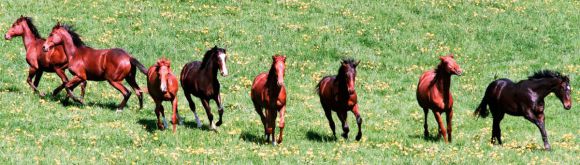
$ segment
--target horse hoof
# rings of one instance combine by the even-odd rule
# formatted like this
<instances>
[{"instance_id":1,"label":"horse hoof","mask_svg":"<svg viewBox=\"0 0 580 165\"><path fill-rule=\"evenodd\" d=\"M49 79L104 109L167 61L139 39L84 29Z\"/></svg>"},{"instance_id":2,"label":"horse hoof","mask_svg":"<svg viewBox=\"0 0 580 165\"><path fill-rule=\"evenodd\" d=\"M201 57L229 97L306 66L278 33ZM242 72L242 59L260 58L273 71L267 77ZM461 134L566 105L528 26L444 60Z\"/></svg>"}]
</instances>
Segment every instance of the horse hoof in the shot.
<instances>
[{"instance_id":1,"label":"horse hoof","mask_svg":"<svg viewBox=\"0 0 580 165\"><path fill-rule=\"evenodd\" d=\"M117 108L116 113L120 113L124 111L122 109L118 109Z\"/></svg>"},{"instance_id":2,"label":"horse hoof","mask_svg":"<svg viewBox=\"0 0 580 165\"><path fill-rule=\"evenodd\" d=\"M43 92L39 92L39 96L41 97L45 97L45 94Z\"/></svg>"},{"instance_id":3,"label":"horse hoof","mask_svg":"<svg viewBox=\"0 0 580 165\"><path fill-rule=\"evenodd\" d=\"M360 141L362 137L362 134L358 134L355 139L358 141Z\"/></svg>"},{"instance_id":4,"label":"horse hoof","mask_svg":"<svg viewBox=\"0 0 580 165\"><path fill-rule=\"evenodd\" d=\"M217 122L216 125L217 126L221 126L222 125L222 121L221 120Z\"/></svg>"},{"instance_id":5,"label":"horse hoof","mask_svg":"<svg viewBox=\"0 0 580 165\"><path fill-rule=\"evenodd\" d=\"M348 134L344 133L340 135L342 136L342 137L346 139L348 139Z\"/></svg>"},{"instance_id":6,"label":"horse hoof","mask_svg":"<svg viewBox=\"0 0 580 165\"><path fill-rule=\"evenodd\" d=\"M201 123L197 123L197 128L201 128L202 126L202 124Z\"/></svg>"}]
</instances>

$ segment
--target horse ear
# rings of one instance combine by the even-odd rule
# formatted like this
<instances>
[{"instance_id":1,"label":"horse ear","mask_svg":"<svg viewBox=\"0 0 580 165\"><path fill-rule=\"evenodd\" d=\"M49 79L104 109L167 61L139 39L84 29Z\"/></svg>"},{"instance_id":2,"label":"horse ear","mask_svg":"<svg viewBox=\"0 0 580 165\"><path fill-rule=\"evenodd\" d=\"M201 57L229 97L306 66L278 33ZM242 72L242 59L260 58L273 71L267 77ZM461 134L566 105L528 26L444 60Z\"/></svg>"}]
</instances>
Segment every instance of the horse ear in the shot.
<instances>
[{"instance_id":1,"label":"horse ear","mask_svg":"<svg viewBox=\"0 0 580 165\"><path fill-rule=\"evenodd\" d=\"M23 18L25 16L21 15L20 18Z\"/></svg>"},{"instance_id":2,"label":"horse ear","mask_svg":"<svg viewBox=\"0 0 580 165\"><path fill-rule=\"evenodd\" d=\"M438 58L442 61L444 61L446 57L447 56L441 56Z\"/></svg>"},{"instance_id":3,"label":"horse ear","mask_svg":"<svg viewBox=\"0 0 580 165\"><path fill-rule=\"evenodd\" d=\"M57 21L57 26L61 26L61 25L60 21Z\"/></svg>"},{"instance_id":4,"label":"horse ear","mask_svg":"<svg viewBox=\"0 0 580 165\"><path fill-rule=\"evenodd\" d=\"M361 60L359 60L355 62L354 65L356 67L359 65L360 61Z\"/></svg>"},{"instance_id":5,"label":"horse ear","mask_svg":"<svg viewBox=\"0 0 580 165\"><path fill-rule=\"evenodd\" d=\"M217 45L216 46L215 44L213 49L217 49L218 48Z\"/></svg>"},{"instance_id":6,"label":"horse ear","mask_svg":"<svg viewBox=\"0 0 580 165\"><path fill-rule=\"evenodd\" d=\"M454 54L450 54L449 57L454 58Z\"/></svg>"}]
</instances>

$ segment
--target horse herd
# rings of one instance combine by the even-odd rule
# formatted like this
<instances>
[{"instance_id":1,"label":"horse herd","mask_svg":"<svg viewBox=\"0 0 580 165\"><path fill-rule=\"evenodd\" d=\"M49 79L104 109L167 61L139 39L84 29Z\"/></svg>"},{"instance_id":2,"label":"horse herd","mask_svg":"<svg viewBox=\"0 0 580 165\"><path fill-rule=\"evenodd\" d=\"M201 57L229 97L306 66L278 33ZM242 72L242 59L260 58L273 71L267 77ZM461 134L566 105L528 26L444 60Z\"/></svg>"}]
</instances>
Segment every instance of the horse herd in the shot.
<instances>
[{"instance_id":1,"label":"horse herd","mask_svg":"<svg viewBox=\"0 0 580 165\"><path fill-rule=\"evenodd\" d=\"M177 123L182 124L183 119L177 110L177 92L180 84L191 110L194 114L198 128L202 125L196 112L196 108L191 96L199 97L209 119L210 128L214 130L223 123L222 119L224 111L220 94L220 84L217 78L218 70L223 77L228 75L226 49L214 47L206 52L202 61L195 61L188 63L183 67L179 79L171 72L171 63L165 58L160 59L148 69L136 59L122 49L95 49L85 45L78 35L70 26L58 23L53 28L47 40L42 38L29 17L20 16L12 25L5 36L6 41L21 35L26 49L26 59L29 65L28 83L34 91L44 96L37 88L43 72L55 72L63 83L52 92L53 97L65 88L67 94L66 101L70 98L82 104L87 80L96 81L106 81L125 96L118 107L118 111L123 109L132 93L121 82L126 80L138 97L141 109L143 105L143 92L137 84L135 78L137 70L147 75L147 91L156 103L155 111L158 129L164 129L168 127L161 101L171 101L173 113L172 117L173 131L175 132ZM491 112L493 121L491 142L502 144L500 123L506 113L510 115L521 116L535 124L540 129L546 151L551 149L544 126L544 98L551 93L555 94L568 111L571 107L571 91L569 77L555 71L543 70L535 73L527 79L515 83L508 79L498 79L489 84L482 100L474 114L484 118ZM439 127L438 137L443 136L444 142L451 142L452 136L453 98L450 91L451 75L462 75L461 69L451 54L440 58L440 64L433 70L426 71L419 79L416 95L418 103L425 113L424 124L424 136L429 137L427 120L428 110L432 110ZM264 127L265 139L275 145L282 142L285 123L286 93L284 78L286 57L281 55L273 55L270 71L257 75L251 88L251 99ZM316 91L334 137L336 137L335 124L331 115L332 110L336 112L341 123L343 131L342 136L348 138L349 127L346 121L348 110L354 113L358 129L355 140L360 140L362 136L362 118L359 112L355 88L356 70L359 62L352 59L343 59L336 75L323 77L316 86ZM208 102L214 99L218 108L219 119L215 122ZM80 98L74 95L72 90L81 84L81 93ZM276 141L275 130L277 114L281 116L278 123L279 135ZM67 68L74 77L69 80L64 72ZM446 128L442 120L442 113L446 115Z\"/></svg>"}]
</instances>

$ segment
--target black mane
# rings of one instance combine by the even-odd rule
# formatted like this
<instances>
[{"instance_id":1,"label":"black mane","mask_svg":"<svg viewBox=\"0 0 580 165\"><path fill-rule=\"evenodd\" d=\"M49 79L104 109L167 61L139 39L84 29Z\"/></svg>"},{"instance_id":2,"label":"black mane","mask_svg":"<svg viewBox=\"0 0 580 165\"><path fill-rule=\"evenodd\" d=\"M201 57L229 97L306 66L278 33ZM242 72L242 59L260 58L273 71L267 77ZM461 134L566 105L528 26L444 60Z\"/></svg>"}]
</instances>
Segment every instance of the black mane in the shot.
<instances>
[{"instance_id":1,"label":"black mane","mask_svg":"<svg viewBox=\"0 0 580 165\"><path fill-rule=\"evenodd\" d=\"M27 23L30 30L36 38L42 38L39 33L37 29L33 23L32 22L32 18L30 17L23 17L18 21L26 21L26 23Z\"/></svg>"},{"instance_id":2,"label":"black mane","mask_svg":"<svg viewBox=\"0 0 580 165\"><path fill-rule=\"evenodd\" d=\"M541 70L534 73L534 74L528 77L528 80L538 79L547 78L555 78L564 79L565 76L560 73L560 72L549 70Z\"/></svg>"},{"instance_id":3,"label":"black mane","mask_svg":"<svg viewBox=\"0 0 580 165\"><path fill-rule=\"evenodd\" d=\"M76 33L72 26L64 24L62 25L56 25L53 29L60 27L64 28L70 34L73 41L74 45L78 47L85 46L87 45L81 40L80 35Z\"/></svg>"}]
</instances>

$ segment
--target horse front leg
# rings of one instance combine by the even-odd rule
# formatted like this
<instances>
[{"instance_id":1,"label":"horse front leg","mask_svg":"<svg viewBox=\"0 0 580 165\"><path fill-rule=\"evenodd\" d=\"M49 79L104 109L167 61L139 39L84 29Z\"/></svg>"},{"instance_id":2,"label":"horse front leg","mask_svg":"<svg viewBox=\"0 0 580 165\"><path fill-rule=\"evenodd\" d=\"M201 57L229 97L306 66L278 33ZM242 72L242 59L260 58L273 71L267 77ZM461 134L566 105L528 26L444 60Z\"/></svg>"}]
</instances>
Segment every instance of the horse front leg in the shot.
<instances>
[{"instance_id":1,"label":"horse front leg","mask_svg":"<svg viewBox=\"0 0 580 165\"><path fill-rule=\"evenodd\" d=\"M269 137L270 135L272 145L275 146L276 144L275 130L276 124L277 113L276 109L271 108L267 108L266 118L267 120L267 128L266 130Z\"/></svg>"},{"instance_id":2,"label":"horse front leg","mask_svg":"<svg viewBox=\"0 0 580 165\"><path fill-rule=\"evenodd\" d=\"M80 99L73 95L72 89L74 89L74 87L80 83L87 80L85 80L83 79L78 76L75 76L65 85L67 93L67 97L69 97L73 99L73 100L82 104L84 104L84 100L82 99Z\"/></svg>"},{"instance_id":3,"label":"horse front leg","mask_svg":"<svg viewBox=\"0 0 580 165\"><path fill-rule=\"evenodd\" d=\"M444 139L444 140L447 144L448 142L447 135L445 127L442 120L441 115L439 111L434 111L435 116L436 120L438 123L440 131L439 134L439 138L442 134Z\"/></svg>"},{"instance_id":4,"label":"horse front leg","mask_svg":"<svg viewBox=\"0 0 580 165\"><path fill-rule=\"evenodd\" d=\"M178 121L177 122L178 118L178 114L177 110L178 106L178 101L177 97L175 97L172 102L172 107L173 113L172 117L173 133L177 132L176 131L176 125Z\"/></svg>"},{"instance_id":5,"label":"horse front leg","mask_svg":"<svg viewBox=\"0 0 580 165\"><path fill-rule=\"evenodd\" d=\"M423 108L424 114L424 137L427 138L429 137L428 125L427 121L428 119L428 115L429 109L427 108Z\"/></svg>"},{"instance_id":6,"label":"horse front leg","mask_svg":"<svg viewBox=\"0 0 580 165\"><path fill-rule=\"evenodd\" d=\"M210 129L212 130L216 130L217 128L215 124L213 122L213 115L211 111L211 108L209 104L209 100L205 99L201 99L202 104L206 112L210 125Z\"/></svg>"},{"instance_id":7,"label":"horse front leg","mask_svg":"<svg viewBox=\"0 0 580 165\"><path fill-rule=\"evenodd\" d=\"M213 100L215 100L218 107L219 120L218 121L216 124L216 126L221 126L223 122L222 123L222 119L224 111L224 110L221 98L222 97L218 94L216 98Z\"/></svg>"},{"instance_id":8,"label":"horse front leg","mask_svg":"<svg viewBox=\"0 0 580 165\"><path fill-rule=\"evenodd\" d=\"M268 137L268 136L266 132L266 119L264 114L262 110L263 110L262 106L258 103L254 101L253 100L253 104L255 108L255 110L258 114L263 125L264 136L267 141Z\"/></svg>"},{"instance_id":9,"label":"horse front leg","mask_svg":"<svg viewBox=\"0 0 580 165\"><path fill-rule=\"evenodd\" d=\"M44 93L40 92L37 87L38 81L41 79L37 77L40 75L41 77L42 73L39 74L38 72L43 72L31 67L30 69L29 67L29 73L27 78L27 82L32 89L41 96L43 97L44 95ZM32 80L34 78L35 78L34 84Z\"/></svg>"},{"instance_id":10,"label":"horse front leg","mask_svg":"<svg viewBox=\"0 0 580 165\"><path fill-rule=\"evenodd\" d=\"M55 67L54 69L58 77L61 79L62 83L62 84L55 89L53 90L52 95L55 96L63 89L68 81L69 81L64 71L62 71L64 70L58 67Z\"/></svg>"},{"instance_id":11,"label":"horse front leg","mask_svg":"<svg viewBox=\"0 0 580 165\"><path fill-rule=\"evenodd\" d=\"M447 136L448 142L452 142L452 123L453 113L453 109L451 108L452 109L448 109L450 110L446 112L446 118L447 126L446 130L447 132Z\"/></svg>"},{"instance_id":12,"label":"horse front leg","mask_svg":"<svg viewBox=\"0 0 580 165\"><path fill-rule=\"evenodd\" d=\"M547 132L546 133L544 122L544 114L542 113L535 115L529 115L529 117L526 117L527 119L536 125L539 129L542 136L542 139L544 143L545 149L545 150L550 151L551 149L551 145L549 144Z\"/></svg>"},{"instance_id":13,"label":"horse front leg","mask_svg":"<svg viewBox=\"0 0 580 165\"><path fill-rule=\"evenodd\" d=\"M337 113L338 117L341 122L343 130L343 134L341 136L346 139L348 139L348 134L350 129L349 128L348 122L346 121L347 119L347 115L346 110L341 110L343 111L337 111Z\"/></svg>"},{"instance_id":14,"label":"horse front leg","mask_svg":"<svg viewBox=\"0 0 580 165\"><path fill-rule=\"evenodd\" d=\"M356 120L358 128L358 132L355 139L359 142L362 137L362 122L363 120L361 116L360 115L358 108L358 104L357 104L353 107L352 112L354 113Z\"/></svg>"},{"instance_id":15,"label":"horse front leg","mask_svg":"<svg viewBox=\"0 0 580 165\"><path fill-rule=\"evenodd\" d=\"M155 100L155 112L157 119L157 125L158 129L163 130L164 130L165 126L163 124L160 119L161 113L161 112L163 109L162 105L160 101Z\"/></svg>"},{"instance_id":16,"label":"horse front leg","mask_svg":"<svg viewBox=\"0 0 580 165\"><path fill-rule=\"evenodd\" d=\"M283 138L283 132L285 125L285 108L286 110L285 106L283 107L279 110L280 117L279 124L279 131L280 131L277 143L280 144L282 142Z\"/></svg>"}]
</instances>

